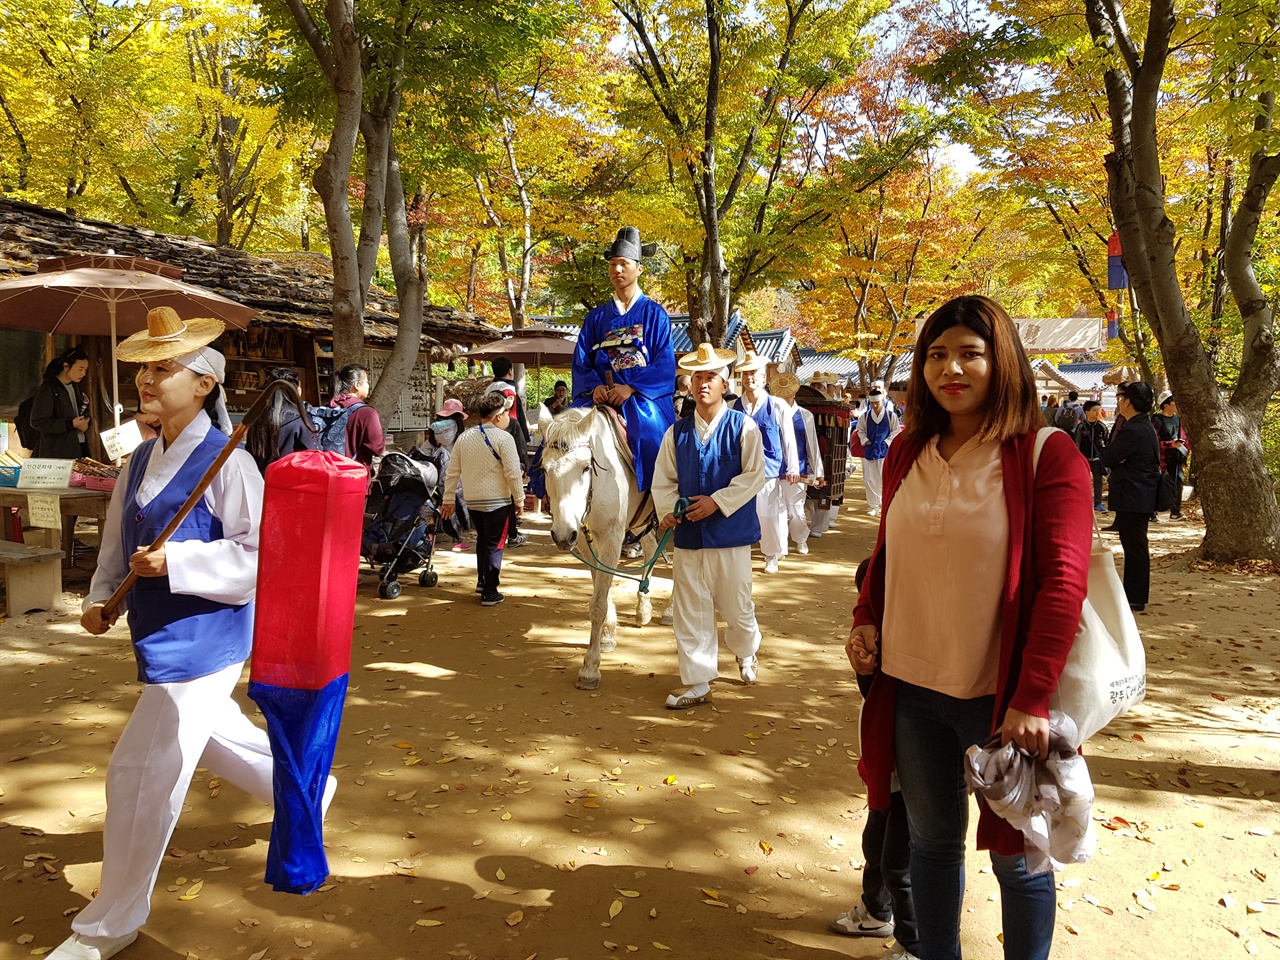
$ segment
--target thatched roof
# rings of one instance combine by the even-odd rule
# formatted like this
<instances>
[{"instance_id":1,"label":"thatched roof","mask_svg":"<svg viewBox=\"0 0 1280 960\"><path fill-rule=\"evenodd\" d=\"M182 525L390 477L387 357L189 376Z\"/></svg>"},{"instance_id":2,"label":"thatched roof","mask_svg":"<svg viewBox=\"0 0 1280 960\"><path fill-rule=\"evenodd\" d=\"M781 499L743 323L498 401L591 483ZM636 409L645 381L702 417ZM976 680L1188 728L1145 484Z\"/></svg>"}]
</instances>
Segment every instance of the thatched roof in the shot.
<instances>
[{"instance_id":1,"label":"thatched roof","mask_svg":"<svg viewBox=\"0 0 1280 960\"><path fill-rule=\"evenodd\" d=\"M332 268L328 258L318 253L250 254L213 244L195 237L162 234L151 230L73 217L62 212L0 197L0 276L33 273L38 259L112 251L120 255L142 256L183 268L183 279L260 310L253 324L307 330L323 335L331 333ZM456 346L490 342L501 333L478 316L449 308L428 305L423 320L423 347L448 356ZM396 296L375 287L368 299L365 314L365 334L367 342L389 344L397 338Z\"/></svg>"}]
</instances>

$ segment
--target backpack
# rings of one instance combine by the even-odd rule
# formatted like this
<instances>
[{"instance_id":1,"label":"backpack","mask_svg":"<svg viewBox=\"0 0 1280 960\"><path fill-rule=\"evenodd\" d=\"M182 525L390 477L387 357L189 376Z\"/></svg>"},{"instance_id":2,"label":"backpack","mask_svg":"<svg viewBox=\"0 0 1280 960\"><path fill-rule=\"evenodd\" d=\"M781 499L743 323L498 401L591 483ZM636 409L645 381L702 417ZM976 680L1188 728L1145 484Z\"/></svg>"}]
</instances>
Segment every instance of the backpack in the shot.
<instances>
[{"instance_id":1,"label":"backpack","mask_svg":"<svg viewBox=\"0 0 1280 960\"><path fill-rule=\"evenodd\" d=\"M1074 434L1075 429L1080 420L1081 409L1075 404L1068 402L1060 406L1052 425L1070 434Z\"/></svg>"},{"instance_id":2,"label":"backpack","mask_svg":"<svg viewBox=\"0 0 1280 960\"><path fill-rule=\"evenodd\" d=\"M351 412L368 405L360 402L342 408L327 406L308 406L312 424L320 433L318 440L320 451L334 452L344 456L349 456L347 448L346 428Z\"/></svg>"},{"instance_id":3,"label":"backpack","mask_svg":"<svg viewBox=\"0 0 1280 960\"><path fill-rule=\"evenodd\" d=\"M35 394L33 394L19 404L15 421L15 425L19 440L24 448L34 451L37 445L39 434L34 427L31 420L32 409L34 404Z\"/></svg>"}]
</instances>

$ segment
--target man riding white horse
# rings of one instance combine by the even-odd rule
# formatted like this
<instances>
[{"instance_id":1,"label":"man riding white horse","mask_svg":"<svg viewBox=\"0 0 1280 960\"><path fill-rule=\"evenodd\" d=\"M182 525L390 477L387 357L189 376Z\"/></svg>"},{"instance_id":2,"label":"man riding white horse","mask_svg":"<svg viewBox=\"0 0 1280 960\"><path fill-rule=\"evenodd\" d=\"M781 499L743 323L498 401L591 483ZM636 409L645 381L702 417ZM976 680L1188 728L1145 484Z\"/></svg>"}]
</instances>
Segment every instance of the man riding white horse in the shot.
<instances>
[{"instance_id":1,"label":"man riding white horse","mask_svg":"<svg viewBox=\"0 0 1280 960\"><path fill-rule=\"evenodd\" d=\"M671 397L676 374L670 319L664 309L641 292L638 281L643 270L641 258L656 251L656 245L642 245L638 228L628 226L619 231L607 254L614 299L592 310L584 320L574 357L572 369L572 406L608 405L620 411L625 422L639 490L648 491L652 482L654 462L664 434L675 420Z\"/></svg>"}]
</instances>

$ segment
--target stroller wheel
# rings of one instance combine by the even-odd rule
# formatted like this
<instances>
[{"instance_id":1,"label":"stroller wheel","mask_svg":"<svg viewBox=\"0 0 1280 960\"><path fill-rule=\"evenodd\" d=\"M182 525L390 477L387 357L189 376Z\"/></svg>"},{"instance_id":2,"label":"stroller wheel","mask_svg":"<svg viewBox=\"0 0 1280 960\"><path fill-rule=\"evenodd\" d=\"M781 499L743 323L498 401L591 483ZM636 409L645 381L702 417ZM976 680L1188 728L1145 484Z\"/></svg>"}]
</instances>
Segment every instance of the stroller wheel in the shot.
<instances>
[{"instance_id":1,"label":"stroller wheel","mask_svg":"<svg viewBox=\"0 0 1280 960\"><path fill-rule=\"evenodd\" d=\"M432 570L423 570L419 576L419 585L425 588L430 588L436 586L438 582L438 575L436 571Z\"/></svg>"},{"instance_id":2,"label":"stroller wheel","mask_svg":"<svg viewBox=\"0 0 1280 960\"><path fill-rule=\"evenodd\" d=\"M378 592L381 598L394 600L401 596L402 588L399 582L395 580L391 580L379 584Z\"/></svg>"}]
</instances>

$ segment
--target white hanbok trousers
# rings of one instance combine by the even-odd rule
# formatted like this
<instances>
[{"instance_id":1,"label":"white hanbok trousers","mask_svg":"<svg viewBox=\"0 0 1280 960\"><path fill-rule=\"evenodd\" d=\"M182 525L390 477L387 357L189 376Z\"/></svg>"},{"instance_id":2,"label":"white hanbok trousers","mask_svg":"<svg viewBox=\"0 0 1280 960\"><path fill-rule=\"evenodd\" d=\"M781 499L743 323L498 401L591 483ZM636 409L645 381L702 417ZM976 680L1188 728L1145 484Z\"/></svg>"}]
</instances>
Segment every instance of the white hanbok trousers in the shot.
<instances>
[{"instance_id":1,"label":"white hanbok trousers","mask_svg":"<svg viewBox=\"0 0 1280 960\"><path fill-rule=\"evenodd\" d=\"M736 658L755 657L761 641L752 598L751 547L742 546L722 549L674 549L672 609L681 681L687 685L709 683L719 676L717 613L726 621L725 644Z\"/></svg>"},{"instance_id":2,"label":"white hanbok trousers","mask_svg":"<svg viewBox=\"0 0 1280 960\"><path fill-rule=\"evenodd\" d=\"M840 505L834 505L824 510L817 505L821 502L813 499L808 506L810 513L809 527L811 536L820 537L827 533L838 517L840 510Z\"/></svg>"},{"instance_id":3,"label":"white hanbok trousers","mask_svg":"<svg viewBox=\"0 0 1280 960\"><path fill-rule=\"evenodd\" d=\"M870 508L878 509L882 506L883 459L877 460L863 459L864 488L866 500Z\"/></svg>"},{"instance_id":4,"label":"white hanbok trousers","mask_svg":"<svg viewBox=\"0 0 1280 960\"><path fill-rule=\"evenodd\" d=\"M196 767L203 767L268 804L272 804L272 757L267 734L247 718L231 695L244 667L239 662L213 674L190 681L144 685L140 698L111 756L106 785L107 805L103 834L104 854L99 894L73 919L72 930L86 936L119 937L141 928L149 915L151 893Z\"/></svg>"},{"instance_id":5,"label":"white hanbok trousers","mask_svg":"<svg viewBox=\"0 0 1280 960\"><path fill-rule=\"evenodd\" d=\"M810 536L810 527L806 514L807 486L801 482L796 484L785 484L784 493L789 537L797 544L805 543Z\"/></svg>"},{"instance_id":6,"label":"white hanbok trousers","mask_svg":"<svg viewBox=\"0 0 1280 960\"><path fill-rule=\"evenodd\" d=\"M765 484L756 497L756 510L761 529L760 549L766 558L786 556L788 552L787 537L787 504L784 497L784 488L790 486L784 477L767 479Z\"/></svg>"}]
</instances>

